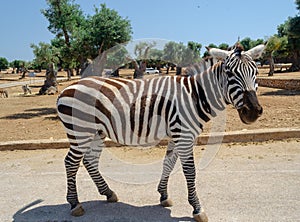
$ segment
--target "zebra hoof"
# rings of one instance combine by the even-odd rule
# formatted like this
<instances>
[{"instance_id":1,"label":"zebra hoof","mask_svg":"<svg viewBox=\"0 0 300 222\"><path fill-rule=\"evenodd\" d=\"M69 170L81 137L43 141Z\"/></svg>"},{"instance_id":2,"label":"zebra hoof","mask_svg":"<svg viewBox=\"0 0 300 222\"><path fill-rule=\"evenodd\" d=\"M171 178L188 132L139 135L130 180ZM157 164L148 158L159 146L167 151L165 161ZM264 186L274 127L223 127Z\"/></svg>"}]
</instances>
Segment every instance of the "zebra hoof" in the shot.
<instances>
[{"instance_id":1,"label":"zebra hoof","mask_svg":"<svg viewBox=\"0 0 300 222\"><path fill-rule=\"evenodd\" d=\"M173 204L172 200L168 199L161 201L160 205L164 207L169 207L173 206Z\"/></svg>"},{"instance_id":2,"label":"zebra hoof","mask_svg":"<svg viewBox=\"0 0 300 222\"><path fill-rule=\"evenodd\" d=\"M193 214L193 217L196 222L208 222L208 218L205 212L203 211L205 210L200 210L202 211L198 214Z\"/></svg>"},{"instance_id":3,"label":"zebra hoof","mask_svg":"<svg viewBox=\"0 0 300 222\"><path fill-rule=\"evenodd\" d=\"M79 217L77 216L82 216L85 212L81 204L79 202L75 208L71 209L71 215L74 216Z\"/></svg>"},{"instance_id":4,"label":"zebra hoof","mask_svg":"<svg viewBox=\"0 0 300 222\"><path fill-rule=\"evenodd\" d=\"M118 198L115 192L112 192L112 195L109 197L107 197L107 202L111 203L114 202L118 202L119 199Z\"/></svg>"}]
</instances>

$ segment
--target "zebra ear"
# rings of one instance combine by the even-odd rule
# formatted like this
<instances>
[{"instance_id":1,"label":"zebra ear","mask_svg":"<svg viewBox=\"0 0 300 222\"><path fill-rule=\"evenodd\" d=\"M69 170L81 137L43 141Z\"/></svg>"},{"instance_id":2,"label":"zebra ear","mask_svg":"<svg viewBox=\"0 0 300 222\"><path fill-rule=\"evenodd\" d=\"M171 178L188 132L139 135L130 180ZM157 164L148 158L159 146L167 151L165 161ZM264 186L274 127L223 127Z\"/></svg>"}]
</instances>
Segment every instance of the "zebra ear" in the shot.
<instances>
[{"instance_id":1,"label":"zebra ear","mask_svg":"<svg viewBox=\"0 0 300 222\"><path fill-rule=\"evenodd\" d=\"M219 60L223 60L232 52L224 50L215 48L209 48L207 47L208 50L210 55L215 58Z\"/></svg>"},{"instance_id":2,"label":"zebra ear","mask_svg":"<svg viewBox=\"0 0 300 222\"><path fill-rule=\"evenodd\" d=\"M261 57L262 54L265 48L265 46L266 45L262 44L260 45L259 45L251 49L246 52L244 53L246 53L252 57L252 59L259 59L257 58Z\"/></svg>"}]
</instances>

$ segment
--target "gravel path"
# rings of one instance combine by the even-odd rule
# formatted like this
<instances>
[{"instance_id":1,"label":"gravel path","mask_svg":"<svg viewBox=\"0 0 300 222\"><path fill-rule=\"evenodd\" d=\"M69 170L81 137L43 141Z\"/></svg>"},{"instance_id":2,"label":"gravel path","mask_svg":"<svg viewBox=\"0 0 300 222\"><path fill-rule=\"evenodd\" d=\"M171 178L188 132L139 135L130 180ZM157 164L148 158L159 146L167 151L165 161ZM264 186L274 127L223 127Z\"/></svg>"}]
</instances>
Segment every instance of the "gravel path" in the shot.
<instances>
[{"instance_id":1,"label":"gravel path","mask_svg":"<svg viewBox=\"0 0 300 222\"><path fill-rule=\"evenodd\" d=\"M169 191L175 205L171 208L163 208L158 205L159 196L156 190L158 179L160 164L164 149L160 148L141 150L130 148L111 148L102 155L102 169L112 189L119 195L120 203L105 203L105 198L99 196L94 185L83 167L80 168L78 176L78 184L79 197L86 211L85 215L79 218L69 216L69 207L65 200L65 194L66 185L63 161L67 149L53 150L2 151L0 157L0 180L1 194L0 203L1 207L0 221L53 222L80 221L121 222L134 221L192 221L191 216L192 209L187 202L185 180L178 165L170 180ZM290 141L222 145L218 153L207 168L198 171L197 178L197 189L210 221L246 222L255 221L281 221L290 222L300 221L300 163L299 140L288 140ZM200 147L196 147L196 155L199 164L199 156L209 150L209 146L203 152ZM145 171L150 164L153 168L152 174Z\"/></svg>"}]
</instances>

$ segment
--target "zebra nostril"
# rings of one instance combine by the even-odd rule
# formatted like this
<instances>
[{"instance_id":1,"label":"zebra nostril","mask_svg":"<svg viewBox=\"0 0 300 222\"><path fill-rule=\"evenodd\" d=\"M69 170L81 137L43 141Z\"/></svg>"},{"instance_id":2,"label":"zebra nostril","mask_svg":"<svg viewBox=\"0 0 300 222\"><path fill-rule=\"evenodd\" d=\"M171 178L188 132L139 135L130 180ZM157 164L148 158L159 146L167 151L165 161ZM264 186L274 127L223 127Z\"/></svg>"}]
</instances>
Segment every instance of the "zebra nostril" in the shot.
<instances>
[{"instance_id":1,"label":"zebra nostril","mask_svg":"<svg viewBox=\"0 0 300 222\"><path fill-rule=\"evenodd\" d=\"M258 108L258 114L260 117L263 113L263 109L260 105Z\"/></svg>"}]
</instances>

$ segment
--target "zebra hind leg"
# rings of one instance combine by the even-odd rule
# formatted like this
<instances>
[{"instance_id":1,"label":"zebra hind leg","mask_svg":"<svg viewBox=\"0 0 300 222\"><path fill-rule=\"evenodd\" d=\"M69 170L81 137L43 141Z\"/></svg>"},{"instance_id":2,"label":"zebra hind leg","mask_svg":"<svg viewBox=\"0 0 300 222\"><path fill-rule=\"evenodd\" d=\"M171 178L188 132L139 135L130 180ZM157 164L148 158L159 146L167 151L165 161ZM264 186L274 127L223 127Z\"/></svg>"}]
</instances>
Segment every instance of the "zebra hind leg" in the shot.
<instances>
[{"instance_id":1,"label":"zebra hind leg","mask_svg":"<svg viewBox=\"0 0 300 222\"><path fill-rule=\"evenodd\" d=\"M71 215L76 216L80 216L84 214L84 210L79 202L78 197L76 185L76 175L81 161L83 156L83 153L71 147L68 153L65 158L65 164L67 179L67 200L71 206Z\"/></svg>"},{"instance_id":2,"label":"zebra hind leg","mask_svg":"<svg viewBox=\"0 0 300 222\"><path fill-rule=\"evenodd\" d=\"M98 190L101 195L106 195L107 197L107 201L110 202L117 202L118 198L116 194L111 190L99 171L99 160L102 150L104 146L104 142L105 135L100 132L96 134L94 139L91 144L91 149L88 150L85 154L83 158L83 163L93 181L97 187Z\"/></svg>"},{"instance_id":3,"label":"zebra hind leg","mask_svg":"<svg viewBox=\"0 0 300 222\"><path fill-rule=\"evenodd\" d=\"M160 199L160 204L164 207L171 207L173 204L172 200L168 198L168 194L167 189L169 177L176 163L178 156L175 150L174 149L174 145L173 141L170 141L168 145L167 151L165 157L163 164L163 170L160 182L159 181L158 189L157 189L161 196Z\"/></svg>"}]
</instances>

